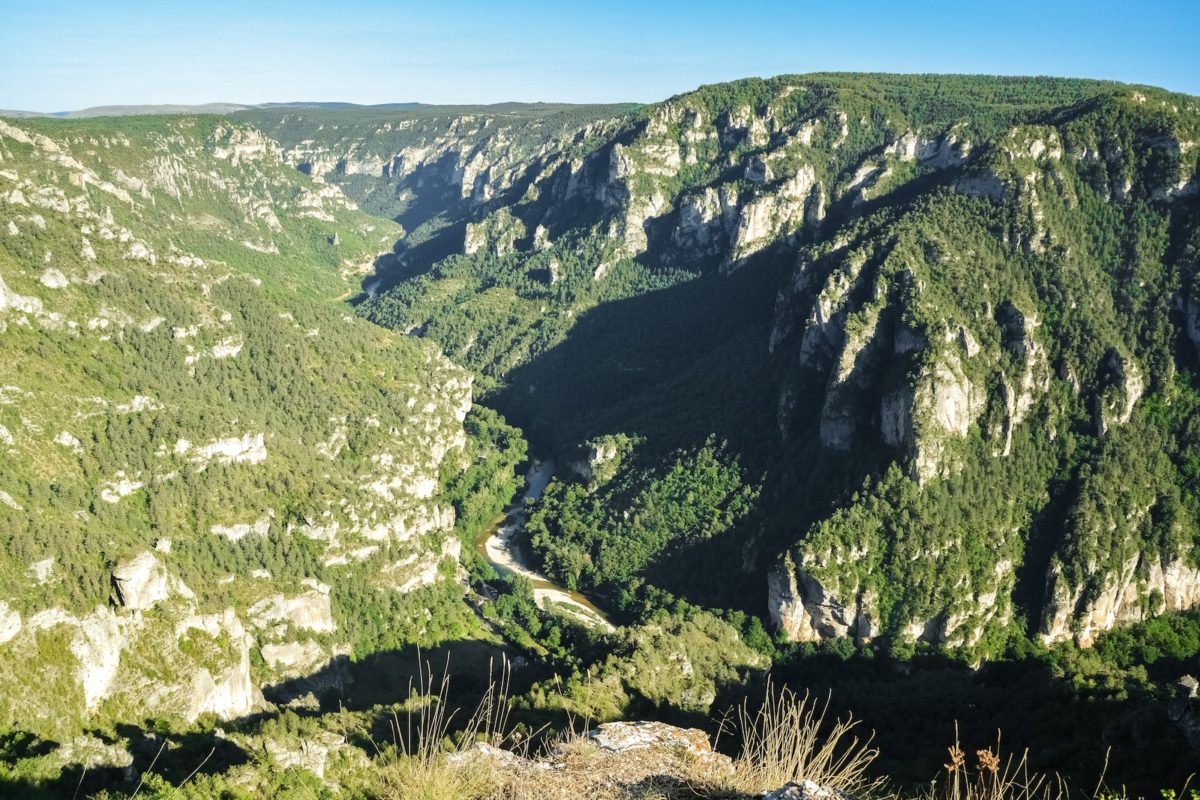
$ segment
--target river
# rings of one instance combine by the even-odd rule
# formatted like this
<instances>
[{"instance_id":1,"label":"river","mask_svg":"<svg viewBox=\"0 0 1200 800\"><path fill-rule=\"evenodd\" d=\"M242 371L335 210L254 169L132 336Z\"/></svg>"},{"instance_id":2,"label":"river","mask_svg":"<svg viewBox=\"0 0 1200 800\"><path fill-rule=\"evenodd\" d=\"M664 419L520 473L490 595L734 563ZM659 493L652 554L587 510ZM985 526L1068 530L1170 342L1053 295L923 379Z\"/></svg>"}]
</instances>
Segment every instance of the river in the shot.
<instances>
[{"instance_id":1,"label":"river","mask_svg":"<svg viewBox=\"0 0 1200 800\"><path fill-rule=\"evenodd\" d=\"M555 467L553 460L533 460L526 478L526 490L505 514L490 523L478 540L477 551L502 574L518 574L532 581L535 601L542 608L553 606L589 625L609 631L614 629L606 615L583 595L556 584L533 566L533 562L521 548L517 534L523 530L526 521L525 500L538 500L552 477Z\"/></svg>"}]
</instances>

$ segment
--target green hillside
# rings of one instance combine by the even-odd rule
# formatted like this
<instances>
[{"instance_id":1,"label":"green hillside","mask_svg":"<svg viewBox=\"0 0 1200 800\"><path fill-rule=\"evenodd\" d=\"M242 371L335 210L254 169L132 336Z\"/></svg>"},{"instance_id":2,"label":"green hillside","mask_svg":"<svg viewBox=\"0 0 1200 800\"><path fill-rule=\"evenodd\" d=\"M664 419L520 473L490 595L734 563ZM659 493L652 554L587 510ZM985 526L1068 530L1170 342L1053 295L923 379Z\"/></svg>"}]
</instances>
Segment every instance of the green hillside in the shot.
<instances>
[{"instance_id":1,"label":"green hillside","mask_svg":"<svg viewBox=\"0 0 1200 800\"><path fill-rule=\"evenodd\" d=\"M366 216L334 188L313 183L283 163L277 146L254 129L216 117L143 117L117 120L0 122L0 328L5 356L0 367L0 439L5 465L0 474L2 669L0 722L41 733L70 733L85 721L242 715L262 706L261 690L354 653L480 632L459 598L453 483L469 462L492 456L463 426L472 408L471 378L428 343L392 334L353 317L337 299L357 290L358 276L401 235L394 223ZM417 619L418 609L451 608L431 626ZM511 476L513 464L497 451L495 471ZM381 608L397 616L396 624L379 629Z\"/></svg>"},{"instance_id":2,"label":"green hillside","mask_svg":"<svg viewBox=\"0 0 1200 800\"><path fill-rule=\"evenodd\" d=\"M732 753L746 738L728 732L729 710L773 682L816 693L874 730L891 796L913 796L942 770L955 735L971 754L997 741L1091 797L1102 772L1118 794L1149 796L1194 772L1196 704L1183 677L1200 669L1200 284L1200 100L1150 87L1071 79L820 73L709 85L650 106L274 107L210 116L0 120L0 539L0 787L50 796L73 781L115 799L137 793L122 765L156 773L154 791L169 797L212 749L191 790L197 796L410 796L419 770L471 745L470 707L491 702L484 674L512 658L510 721L523 744L565 758L554 737L576 721L655 720L699 727ZM427 760L415 758L406 712L461 707ZM530 455L554 461L554 479L521 513L500 519ZM481 545L506 520L539 576L513 575ZM449 658L456 688L444 696L426 681ZM74 747L110 770L82 781ZM551 598L598 606L611 629ZM163 741L174 757L150 766Z\"/></svg>"}]
</instances>

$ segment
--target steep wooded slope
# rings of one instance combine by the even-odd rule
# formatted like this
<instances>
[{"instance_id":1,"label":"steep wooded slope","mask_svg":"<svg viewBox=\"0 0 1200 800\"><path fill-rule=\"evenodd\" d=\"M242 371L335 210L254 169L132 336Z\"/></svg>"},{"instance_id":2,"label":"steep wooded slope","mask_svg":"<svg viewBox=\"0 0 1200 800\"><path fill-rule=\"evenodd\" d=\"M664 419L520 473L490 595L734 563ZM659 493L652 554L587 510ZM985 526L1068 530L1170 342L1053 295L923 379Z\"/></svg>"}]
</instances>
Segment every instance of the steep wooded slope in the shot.
<instances>
[{"instance_id":1,"label":"steep wooded slope","mask_svg":"<svg viewBox=\"0 0 1200 800\"><path fill-rule=\"evenodd\" d=\"M355 318L338 301L400 233L394 224L364 215L335 187L317 184L284 164L278 145L251 128L212 116L83 121L0 121L0 447L0 587L0 720L30 731L71 730L83 720L245 715L261 701L260 688L314 672L336 656L418 636L429 624L415 613L459 596L454 508L446 484L477 455L462 426L472 404L472 378L427 343L392 334ZM469 615L448 613L439 626L470 625ZM378 624L384 610L402 620L389 631Z\"/></svg>"},{"instance_id":2,"label":"steep wooded slope","mask_svg":"<svg viewBox=\"0 0 1200 800\"><path fill-rule=\"evenodd\" d=\"M880 636L993 652L1026 623L1049 640L1089 637L1115 624L1197 602L1195 490L1191 482L1191 282L1195 264L1197 107L1193 98L1099 82L985 78L815 75L707 87L633 114L612 133L548 155L523 195L482 206L464 232L462 251L363 305L369 318L438 340L452 358L473 367L501 410L563 452L580 445L592 463L620 457L606 472L618 480L550 490L534 528L549 567L566 580L600 588L639 575L704 603L728 604L768 583L771 617L791 637ZM715 458L724 475L660 494L673 472ZM712 523L690 523L684 510L702 482L715 493L702 503Z\"/></svg>"}]
</instances>

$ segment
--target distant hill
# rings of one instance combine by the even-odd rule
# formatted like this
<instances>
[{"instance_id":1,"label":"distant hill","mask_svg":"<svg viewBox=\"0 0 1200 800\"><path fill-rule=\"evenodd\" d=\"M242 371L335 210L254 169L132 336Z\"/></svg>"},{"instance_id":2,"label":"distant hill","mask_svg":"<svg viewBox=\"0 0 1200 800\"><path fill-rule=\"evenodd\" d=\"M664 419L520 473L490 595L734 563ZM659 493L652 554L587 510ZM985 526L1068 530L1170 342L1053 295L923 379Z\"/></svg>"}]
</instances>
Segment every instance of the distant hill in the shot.
<instances>
[{"instance_id":1,"label":"distant hill","mask_svg":"<svg viewBox=\"0 0 1200 800\"><path fill-rule=\"evenodd\" d=\"M274 109L310 109L337 110L361 108L385 111L410 110L421 107L421 103L409 102L368 105L340 102L297 101L291 102L255 104L213 103L194 105L176 104L120 105L96 106L73 111L43 112L16 110L0 110L0 117L18 118L39 117L54 117L68 119L127 116L205 114L226 114L242 111Z\"/></svg>"}]
</instances>

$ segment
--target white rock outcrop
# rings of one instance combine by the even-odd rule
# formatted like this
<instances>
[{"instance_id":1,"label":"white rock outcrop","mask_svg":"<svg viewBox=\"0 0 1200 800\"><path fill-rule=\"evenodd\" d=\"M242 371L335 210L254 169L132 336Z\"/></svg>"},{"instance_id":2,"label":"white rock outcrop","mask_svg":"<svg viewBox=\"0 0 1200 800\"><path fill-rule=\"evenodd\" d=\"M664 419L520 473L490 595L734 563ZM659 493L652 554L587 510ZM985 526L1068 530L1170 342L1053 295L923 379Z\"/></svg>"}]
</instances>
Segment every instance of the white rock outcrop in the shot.
<instances>
[{"instance_id":1,"label":"white rock outcrop","mask_svg":"<svg viewBox=\"0 0 1200 800\"><path fill-rule=\"evenodd\" d=\"M215 440L206 444L194 447L186 440L179 440L175 446L175 453L181 455L190 452L193 462L202 467L215 460L222 464L259 464L266 460L268 454L263 433L248 433L240 437L232 437Z\"/></svg>"},{"instance_id":2,"label":"white rock outcrop","mask_svg":"<svg viewBox=\"0 0 1200 800\"><path fill-rule=\"evenodd\" d=\"M83 690L85 706L88 711L93 711L110 695L120 667L122 653L129 640L132 629L137 627L137 621L129 617L121 617L110 609L100 607L79 620L77 630L69 646L79 662L77 675Z\"/></svg>"},{"instance_id":3,"label":"white rock outcrop","mask_svg":"<svg viewBox=\"0 0 1200 800\"><path fill-rule=\"evenodd\" d=\"M221 635L231 643L235 651L235 660L213 674L207 667L200 667L193 673L186 691L186 706L183 716L192 722L203 713L211 713L222 719L231 719L248 714L263 704L262 694L253 683L250 674L250 649L254 638L248 634L233 609L226 609L223 613L201 618L193 618L192 622L213 637Z\"/></svg>"},{"instance_id":4,"label":"white rock outcrop","mask_svg":"<svg viewBox=\"0 0 1200 800\"><path fill-rule=\"evenodd\" d=\"M112 570L112 582L117 594L117 599L123 607L133 610L146 610L175 595L188 599L194 599L194 594L182 581L169 573L161 561L152 553L148 551L120 564Z\"/></svg>"},{"instance_id":5,"label":"white rock outcrop","mask_svg":"<svg viewBox=\"0 0 1200 800\"><path fill-rule=\"evenodd\" d=\"M11 640L19 634L22 628L22 623L20 614L16 611L10 608L7 602L0 600L0 646Z\"/></svg>"},{"instance_id":6,"label":"white rock outcrop","mask_svg":"<svg viewBox=\"0 0 1200 800\"><path fill-rule=\"evenodd\" d=\"M1103 437L1113 425L1126 425L1132 417L1135 406L1145 389L1145 383L1140 370L1134 362L1114 349L1110 349L1106 354L1102 367L1108 383L1100 392L1096 399L1095 414L1095 423L1097 435Z\"/></svg>"},{"instance_id":7,"label":"white rock outcrop","mask_svg":"<svg viewBox=\"0 0 1200 800\"><path fill-rule=\"evenodd\" d=\"M281 676L290 677L312 673L329 660L329 656L321 646L312 640L306 640L302 642L270 643L264 644L259 648L264 661Z\"/></svg>"},{"instance_id":8,"label":"white rock outcrop","mask_svg":"<svg viewBox=\"0 0 1200 800\"><path fill-rule=\"evenodd\" d=\"M823 216L823 188L817 183L815 171L811 165L805 164L798 168L795 174L776 185L765 187L762 192L741 206L724 265L725 271L733 271L750 256L779 241L787 241L802 225L817 223Z\"/></svg>"},{"instance_id":9,"label":"white rock outcrop","mask_svg":"<svg viewBox=\"0 0 1200 800\"><path fill-rule=\"evenodd\" d=\"M820 582L803 568L796 568L785 561L768 573L768 609L772 622L792 641L818 641L822 639L849 636L865 640L877 634L871 598L859 595L849 601L845 601L826 589Z\"/></svg>"},{"instance_id":10,"label":"white rock outcrop","mask_svg":"<svg viewBox=\"0 0 1200 800\"><path fill-rule=\"evenodd\" d=\"M334 632L338 627L333 619L328 585L314 583L309 590L298 595L290 597L280 594L263 599L251 606L248 612L250 618L256 626L264 627L277 622L287 622L299 629L317 632Z\"/></svg>"},{"instance_id":11,"label":"white rock outcrop","mask_svg":"<svg viewBox=\"0 0 1200 800\"><path fill-rule=\"evenodd\" d=\"M249 535L268 536L272 519L274 515L273 511L267 511L252 522L236 523L230 525L214 524L210 526L210 532L227 538L232 541L238 541Z\"/></svg>"},{"instance_id":12,"label":"white rock outcrop","mask_svg":"<svg viewBox=\"0 0 1200 800\"><path fill-rule=\"evenodd\" d=\"M954 439L964 439L986 404L986 395L967 378L958 355L948 350L932 364L923 369L914 386L902 385L882 397L880 409L880 429L885 443L910 453L915 477L921 482L944 474L949 467L947 441Z\"/></svg>"},{"instance_id":13,"label":"white rock outcrop","mask_svg":"<svg viewBox=\"0 0 1200 800\"><path fill-rule=\"evenodd\" d=\"M1052 563L1047 575L1046 600L1040 636L1048 644L1073 638L1082 647L1090 646L1098 635L1119 625L1139 622L1159 613L1185 611L1200 604L1200 566L1191 565L1184 559L1134 554L1113 572L1101 578L1102 590L1088 593L1086 585L1074 586L1065 578L1061 565Z\"/></svg>"},{"instance_id":14,"label":"white rock outcrop","mask_svg":"<svg viewBox=\"0 0 1200 800\"><path fill-rule=\"evenodd\" d=\"M39 280L42 285L51 289L61 289L66 288L69 284L67 277L59 270L55 268L48 268L42 274Z\"/></svg>"},{"instance_id":15,"label":"white rock outcrop","mask_svg":"<svg viewBox=\"0 0 1200 800\"><path fill-rule=\"evenodd\" d=\"M329 731L320 731L315 735L304 739L297 744L285 743L272 739L267 739L263 747L279 769L283 770L293 768L305 770L320 778L324 777L326 764L330 755L346 747L345 737Z\"/></svg>"}]
</instances>

